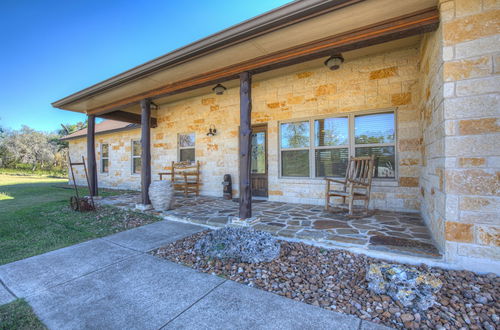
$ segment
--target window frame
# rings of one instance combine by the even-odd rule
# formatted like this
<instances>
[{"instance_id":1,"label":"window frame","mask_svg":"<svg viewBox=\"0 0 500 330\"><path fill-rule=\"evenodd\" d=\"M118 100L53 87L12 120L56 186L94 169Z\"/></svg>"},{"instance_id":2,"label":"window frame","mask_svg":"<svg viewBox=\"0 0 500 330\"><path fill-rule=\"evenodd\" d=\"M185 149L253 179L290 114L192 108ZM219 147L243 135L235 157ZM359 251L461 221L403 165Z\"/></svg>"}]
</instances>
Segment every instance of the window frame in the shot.
<instances>
[{"instance_id":1,"label":"window frame","mask_svg":"<svg viewBox=\"0 0 500 330\"><path fill-rule=\"evenodd\" d=\"M193 149L194 153L194 160L191 161L191 163L195 163L196 161L196 133L194 132L191 132L187 133L178 133L177 136L177 161L180 162L181 160L181 150ZM180 136L183 135L191 135L191 133L194 137L194 146L185 147L181 147L180 142Z\"/></svg>"},{"instance_id":2,"label":"window frame","mask_svg":"<svg viewBox=\"0 0 500 330\"><path fill-rule=\"evenodd\" d=\"M110 144L108 143L101 143L100 148L100 173L104 174L108 174L109 172L109 165L110 163L109 158L110 148L109 150ZM103 146L106 145L108 146L108 156L106 157L104 157L103 150ZM103 161L106 160L108 161L108 171L105 172L104 170Z\"/></svg>"},{"instance_id":3,"label":"window frame","mask_svg":"<svg viewBox=\"0 0 500 330\"><path fill-rule=\"evenodd\" d=\"M279 179L286 179L305 180L303 179L323 180L324 177L316 177L315 151L321 149L329 149L346 148L346 146L315 146L315 137L314 122L319 119L338 118L348 118L348 157L354 156L356 148L363 147L382 147L393 146L395 159L395 173L394 177L388 178L373 178L373 180L380 181L399 181L399 153L397 149L398 143L398 117L398 108L383 108L381 109L375 109L360 111L345 113L331 114L294 119L288 120L278 121L278 161ZM355 144L355 117L365 115L383 114L386 113L394 113L394 143L367 144ZM309 176L298 177L296 176L284 176L282 173L282 150L309 150ZM282 148L282 132L281 125L294 122L302 122L309 121L309 133L310 143L308 148ZM342 177L332 177L335 178L344 178Z\"/></svg>"},{"instance_id":4,"label":"window frame","mask_svg":"<svg viewBox=\"0 0 500 330\"><path fill-rule=\"evenodd\" d=\"M297 179L304 178L308 177L294 176L282 176L283 167L282 166L282 151L302 151L307 150L309 159L309 172L311 172L311 148L310 148L313 136L312 137L310 122L309 123L309 147L293 148L282 148L281 145L282 139L282 135L281 124L301 122L306 122L311 120L303 118L297 119L282 121L278 121L278 127L279 135L278 133L279 142L278 140L279 156L278 154L279 160L279 176L285 178L293 178ZM310 173L309 176L310 178Z\"/></svg>"},{"instance_id":5,"label":"window frame","mask_svg":"<svg viewBox=\"0 0 500 330\"><path fill-rule=\"evenodd\" d=\"M137 158L142 159L142 150L141 140L139 139L132 139L131 142L131 174L134 175L139 175L142 173L140 172L134 172L134 159ZM134 142L138 142L141 146L141 155L135 156L134 155ZM142 164L142 160L141 161L141 166Z\"/></svg>"}]
</instances>

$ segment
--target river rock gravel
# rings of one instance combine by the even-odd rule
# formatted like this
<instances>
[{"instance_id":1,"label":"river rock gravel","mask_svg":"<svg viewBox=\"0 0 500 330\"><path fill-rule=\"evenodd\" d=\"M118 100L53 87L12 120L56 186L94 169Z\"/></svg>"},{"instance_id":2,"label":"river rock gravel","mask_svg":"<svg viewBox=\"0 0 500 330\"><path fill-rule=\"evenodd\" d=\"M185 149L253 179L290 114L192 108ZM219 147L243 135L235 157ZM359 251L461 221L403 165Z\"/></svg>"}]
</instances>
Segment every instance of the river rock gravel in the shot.
<instances>
[{"instance_id":1,"label":"river rock gravel","mask_svg":"<svg viewBox=\"0 0 500 330\"><path fill-rule=\"evenodd\" d=\"M387 295L378 295L371 291L365 278L369 265L384 261L343 250L330 250L295 242L280 241L281 249L279 257L271 262L249 264L230 259L221 260L204 256L194 248L197 241L210 231L205 231L185 238L153 251L154 255L191 267L200 271L214 274L292 299L342 313L355 315L363 319L398 328L439 329L497 329L499 322L500 278L494 274L480 275L467 271L458 271L430 268L424 265L413 268L419 271L426 272L438 278L444 285L436 294L436 304L424 312L404 306Z\"/></svg>"}]
</instances>

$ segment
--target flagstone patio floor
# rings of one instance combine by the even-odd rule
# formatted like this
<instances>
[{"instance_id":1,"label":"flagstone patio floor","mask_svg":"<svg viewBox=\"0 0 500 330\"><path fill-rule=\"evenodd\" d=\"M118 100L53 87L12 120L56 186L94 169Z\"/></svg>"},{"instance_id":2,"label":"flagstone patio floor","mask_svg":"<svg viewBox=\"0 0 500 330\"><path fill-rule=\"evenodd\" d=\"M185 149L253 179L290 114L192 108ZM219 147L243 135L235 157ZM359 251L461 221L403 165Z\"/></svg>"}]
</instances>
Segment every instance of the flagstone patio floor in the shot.
<instances>
[{"instance_id":1,"label":"flagstone patio floor","mask_svg":"<svg viewBox=\"0 0 500 330\"><path fill-rule=\"evenodd\" d=\"M421 217L418 213L393 212L374 210L369 216L361 218L349 218L343 213L326 212L322 206L279 202L260 200L255 200L252 206L253 216L260 220L251 226L257 230L263 230L282 237L316 242L326 245L352 247L357 247L394 253L432 258L441 258L439 251L435 246L430 234ZM194 223L217 227L222 227L231 223L230 219L238 214L238 202L221 198L201 196L197 197L187 197L176 196L175 209L161 213L167 219ZM139 194L126 194L99 199L98 203L117 206L123 208L133 209L140 200Z\"/></svg>"}]
</instances>

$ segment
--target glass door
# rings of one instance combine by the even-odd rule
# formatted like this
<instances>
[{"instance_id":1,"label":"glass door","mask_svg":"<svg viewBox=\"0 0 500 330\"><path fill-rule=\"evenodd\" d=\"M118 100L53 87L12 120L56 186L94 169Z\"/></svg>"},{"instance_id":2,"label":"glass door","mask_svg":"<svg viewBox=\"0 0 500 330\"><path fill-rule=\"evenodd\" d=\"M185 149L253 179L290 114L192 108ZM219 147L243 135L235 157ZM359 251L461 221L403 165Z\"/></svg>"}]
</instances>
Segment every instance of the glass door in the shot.
<instances>
[{"instance_id":1,"label":"glass door","mask_svg":"<svg viewBox=\"0 0 500 330\"><path fill-rule=\"evenodd\" d=\"M252 196L267 197L268 195L267 151L267 125L261 125L252 127L251 156L251 174Z\"/></svg>"}]
</instances>

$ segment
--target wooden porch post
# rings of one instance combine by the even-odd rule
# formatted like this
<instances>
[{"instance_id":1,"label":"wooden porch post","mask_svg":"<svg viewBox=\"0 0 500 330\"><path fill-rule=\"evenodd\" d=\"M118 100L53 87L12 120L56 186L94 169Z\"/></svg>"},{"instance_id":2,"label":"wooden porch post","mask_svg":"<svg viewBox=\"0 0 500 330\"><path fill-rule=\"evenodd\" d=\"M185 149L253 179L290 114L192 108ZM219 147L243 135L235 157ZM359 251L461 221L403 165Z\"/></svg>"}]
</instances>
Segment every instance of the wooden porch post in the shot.
<instances>
[{"instance_id":1,"label":"wooden porch post","mask_svg":"<svg viewBox=\"0 0 500 330\"><path fill-rule=\"evenodd\" d=\"M239 218L244 219L250 218L252 216L251 175L251 159L250 155L251 151L251 136L252 132L251 127L251 111L252 107L251 94L251 74L248 72L242 72L240 75L240 125L239 138L240 142L239 151L239 190L240 194L239 207Z\"/></svg>"},{"instance_id":2,"label":"wooden porch post","mask_svg":"<svg viewBox=\"0 0 500 330\"><path fill-rule=\"evenodd\" d=\"M151 182L151 145L150 141L151 117L151 101L148 99L144 99L140 101L141 111L141 147L142 151L141 156L141 190L142 204L146 205L150 203L149 194L148 190Z\"/></svg>"},{"instance_id":3,"label":"wooden porch post","mask_svg":"<svg viewBox=\"0 0 500 330\"><path fill-rule=\"evenodd\" d=\"M92 196L98 196L97 177L97 169L95 151L95 115L88 115L87 138L87 157L88 173L90 185L90 189L89 194Z\"/></svg>"}]
</instances>

